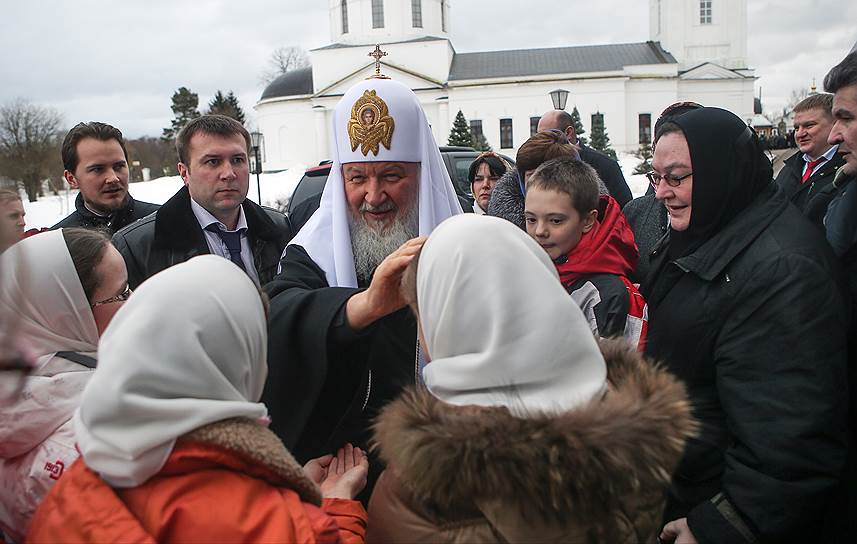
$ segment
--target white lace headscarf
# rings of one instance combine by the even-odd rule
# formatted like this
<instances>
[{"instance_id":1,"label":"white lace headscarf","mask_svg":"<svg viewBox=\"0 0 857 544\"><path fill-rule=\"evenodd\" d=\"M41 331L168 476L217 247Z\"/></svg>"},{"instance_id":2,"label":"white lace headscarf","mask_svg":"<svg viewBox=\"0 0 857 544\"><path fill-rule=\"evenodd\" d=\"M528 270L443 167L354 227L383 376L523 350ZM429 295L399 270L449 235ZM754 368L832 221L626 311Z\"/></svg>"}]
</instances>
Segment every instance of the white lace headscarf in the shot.
<instances>
[{"instance_id":1,"label":"white lace headscarf","mask_svg":"<svg viewBox=\"0 0 857 544\"><path fill-rule=\"evenodd\" d=\"M81 406L74 418L78 446L87 465L114 487L132 487L143 483L161 469L172 451L177 438L207 424L234 417L262 418L267 415L266 407L259 402L267 374L266 357L267 337L264 311L257 288L245 273L228 260L206 254L167 269L149 278L116 314L101 341L99 365L84 392Z\"/></svg>"}]
</instances>

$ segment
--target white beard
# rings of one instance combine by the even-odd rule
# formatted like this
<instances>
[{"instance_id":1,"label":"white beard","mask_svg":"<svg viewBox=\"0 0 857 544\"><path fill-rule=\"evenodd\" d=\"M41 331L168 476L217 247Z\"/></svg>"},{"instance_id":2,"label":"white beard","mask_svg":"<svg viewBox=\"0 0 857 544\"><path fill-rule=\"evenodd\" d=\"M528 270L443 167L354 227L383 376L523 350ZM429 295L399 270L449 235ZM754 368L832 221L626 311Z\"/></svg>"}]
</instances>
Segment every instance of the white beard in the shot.
<instances>
[{"instance_id":1,"label":"white beard","mask_svg":"<svg viewBox=\"0 0 857 544\"><path fill-rule=\"evenodd\" d=\"M407 241L417 236L419 228L418 219L418 206L412 204L407 211L397 216L393 224L381 230L377 230L369 226L361 215L356 219L352 218L350 222L352 252L358 283L365 285L369 283L374 272L383 260Z\"/></svg>"}]
</instances>

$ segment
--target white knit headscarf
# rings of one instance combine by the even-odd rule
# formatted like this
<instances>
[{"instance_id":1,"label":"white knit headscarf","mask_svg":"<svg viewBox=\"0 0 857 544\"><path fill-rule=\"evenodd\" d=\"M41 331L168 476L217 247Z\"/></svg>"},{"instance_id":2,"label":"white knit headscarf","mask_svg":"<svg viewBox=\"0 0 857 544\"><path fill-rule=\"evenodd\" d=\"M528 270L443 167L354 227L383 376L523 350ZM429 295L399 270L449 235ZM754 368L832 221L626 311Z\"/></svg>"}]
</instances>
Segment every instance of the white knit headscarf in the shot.
<instances>
[{"instance_id":1,"label":"white knit headscarf","mask_svg":"<svg viewBox=\"0 0 857 544\"><path fill-rule=\"evenodd\" d=\"M423 370L424 383L432 394L449 403L459 405L506 406L515 414L523 417L534 412L570 410L604 392L606 387L606 365L582 312L560 284L555 267L543 249L512 223L495 217L466 214L446 221L430 236L420 256L417 278L417 297L420 321L431 361Z\"/></svg>"},{"instance_id":2,"label":"white knit headscarf","mask_svg":"<svg viewBox=\"0 0 857 544\"><path fill-rule=\"evenodd\" d=\"M312 259L325 273L329 286L357 287L349 224L349 211L345 196L341 169L343 164L358 162L377 162L384 161L420 163L418 219L420 235L429 235L436 226L449 217L462 213L461 207L430 127L417 97L408 87L388 79L371 79L359 83L347 91L335 109L333 117L333 164L321 198L319 208L290 243L304 248ZM371 152L364 156L359 145L353 151L347 128L354 104L367 91L373 91L384 101L395 124L390 149L380 144L377 155Z\"/></svg>"},{"instance_id":3,"label":"white knit headscarf","mask_svg":"<svg viewBox=\"0 0 857 544\"><path fill-rule=\"evenodd\" d=\"M176 438L207 424L234 417L261 418L267 415L266 407L259 402L267 374L266 357L267 338L264 311L257 288L245 273L229 261L216 256L206 255L196 257L158 273L146 281L117 313L101 340L99 365L84 392L81 406L74 418L78 446L87 465L115 487L131 487L141 484L160 470L173 450Z\"/></svg>"}]
</instances>

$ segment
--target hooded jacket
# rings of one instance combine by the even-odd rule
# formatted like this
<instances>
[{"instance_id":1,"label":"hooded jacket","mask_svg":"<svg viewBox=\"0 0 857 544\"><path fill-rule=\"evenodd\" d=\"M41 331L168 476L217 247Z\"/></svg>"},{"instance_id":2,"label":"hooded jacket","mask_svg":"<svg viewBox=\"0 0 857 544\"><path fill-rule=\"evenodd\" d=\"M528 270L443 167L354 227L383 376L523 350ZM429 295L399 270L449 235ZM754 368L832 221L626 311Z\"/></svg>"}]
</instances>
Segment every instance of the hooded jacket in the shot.
<instances>
[{"instance_id":1,"label":"hooded jacket","mask_svg":"<svg viewBox=\"0 0 857 544\"><path fill-rule=\"evenodd\" d=\"M71 419L75 409L79 406L81 394L92 373L92 369L60 357L53 357L49 362L27 377L22 394L17 401L0 409L0 488L4 497L0 502L0 528L17 541L21 540L39 503L48 491L72 465L79 455L75 447L75 437Z\"/></svg>"},{"instance_id":2,"label":"hooded jacket","mask_svg":"<svg viewBox=\"0 0 857 544\"><path fill-rule=\"evenodd\" d=\"M385 408L375 427L377 446L389 467L378 482L369 505L371 521L367 542L654 542L663 506L663 492L682 451L685 440L695 429L682 384L619 341L601 341L601 349L606 361L610 391L571 412L535 414L526 418L514 417L506 407L457 406L440 401L425 390L411 390Z\"/></svg>"},{"instance_id":3,"label":"hooded jacket","mask_svg":"<svg viewBox=\"0 0 857 544\"><path fill-rule=\"evenodd\" d=\"M82 193L78 193L75 202L75 211L52 227L51 230L67 227L77 227L91 229L103 229L111 235L128 225L158 210L160 205L136 200L128 193L126 201L119 209L107 216L96 215L85 206Z\"/></svg>"},{"instance_id":4,"label":"hooded jacket","mask_svg":"<svg viewBox=\"0 0 857 544\"><path fill-rule=\"evenodd\" d=\"M181 438L158 474L138 487L112 488L79 460L46 498L33 520L26 540L34 542L253 542L362 543L366 524L366 512L357 501L321 498L319 490L271 431L251 420L240 418L217 422L200 428Z\"/></svg>"},{"instance_id":5,"label":"hooded jacket","mask_svg":"<svg viewBox=\"0 0 857 544\"><path fill-rule=\"evenodd\" d=\"M628 278L634 271L639 257L633 234L616 200L603 194L599 201L598 215L592 229L583 234L578 244L565 256L555 262L562 284L582 309L594 334L601 337L624 336L632 345L642 349L645 343L648 315L645 300Z\"/></svg>"}]
</instances>

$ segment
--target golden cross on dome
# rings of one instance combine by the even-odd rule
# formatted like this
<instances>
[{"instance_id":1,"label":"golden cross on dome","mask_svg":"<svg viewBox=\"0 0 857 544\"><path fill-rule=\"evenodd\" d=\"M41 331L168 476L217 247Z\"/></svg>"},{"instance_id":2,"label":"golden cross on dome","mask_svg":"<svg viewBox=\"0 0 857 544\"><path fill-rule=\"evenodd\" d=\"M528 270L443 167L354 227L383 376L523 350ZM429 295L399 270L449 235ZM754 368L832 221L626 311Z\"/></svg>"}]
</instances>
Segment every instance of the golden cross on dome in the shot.
<instances>
[{"instance_id":1,"label":"golden cross on dome","mask_svg":"<svg viewBox=\"0 0 857 544\"><path fill-rule=\"evenodd\" d=\"M375 59L375 73L369 78L385 79L389 79L389 78L381 74L380 70L381 62L381 58L388 55L388 54L380 49L380 45L376 44L375 50L367 55Z\"/></svg>"}]
</instances>

